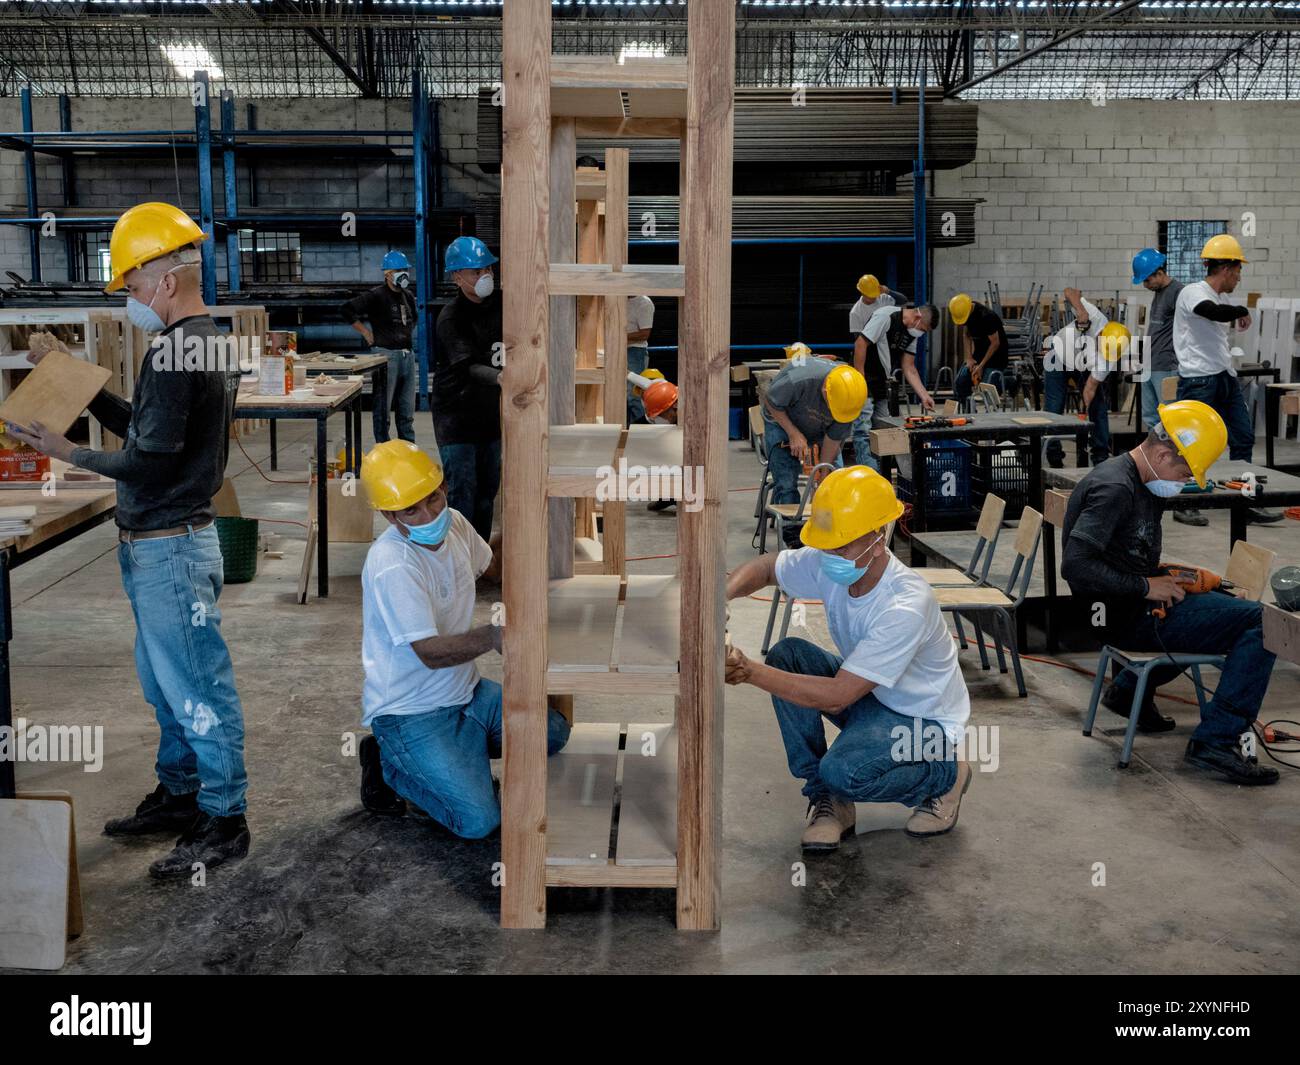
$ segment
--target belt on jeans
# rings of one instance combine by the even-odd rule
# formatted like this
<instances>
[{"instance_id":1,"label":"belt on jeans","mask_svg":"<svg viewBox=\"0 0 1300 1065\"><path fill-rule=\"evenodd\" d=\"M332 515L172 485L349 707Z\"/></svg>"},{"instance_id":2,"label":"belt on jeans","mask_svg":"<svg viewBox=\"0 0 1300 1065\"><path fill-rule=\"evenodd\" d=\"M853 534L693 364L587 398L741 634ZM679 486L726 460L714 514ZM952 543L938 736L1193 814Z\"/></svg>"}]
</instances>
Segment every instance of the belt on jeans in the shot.
<instances>
[{"instance_id":1,"label":"belt on jeans","mask_svg":"<svg viewBox=\"0 0 1300 1065\"><path fill-rule=\"evenodd\" d=\"M194 525L185 525L168 529L139 531L119 529L119 542L131 542L139 540L163 538L188 534L191 530L197 532L209 527L213 522L209 521L202 524Z\"/></svg>"}]
</instances>

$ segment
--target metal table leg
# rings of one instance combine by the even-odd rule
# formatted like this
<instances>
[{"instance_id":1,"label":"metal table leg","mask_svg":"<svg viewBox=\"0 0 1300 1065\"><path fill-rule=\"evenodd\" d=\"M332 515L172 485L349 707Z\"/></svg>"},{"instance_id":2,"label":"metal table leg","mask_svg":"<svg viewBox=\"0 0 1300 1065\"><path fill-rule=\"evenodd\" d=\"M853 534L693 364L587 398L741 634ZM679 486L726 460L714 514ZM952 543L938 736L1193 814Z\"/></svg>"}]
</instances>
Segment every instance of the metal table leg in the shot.
<instances>
[{"instance_id":1,"label":"metal table leg","mask_svg":"<svg viewBox=\"0 0 1300 1065\"><path fill-rule=\"evenodd\" d=\"M354 425L352 415L352 405L350 401L342 410L345 431L344 454L344 464L342 472L353 472L354 449L356 445L354 441Z\"/></svg>"},{"instance_id":2,"label":"metal table leg","mask_svg":"<svg viewBox=\"0 0 1300 1065\"><path fill-rule=\"evenodd\" d=\"M352 420L353 430L353 451L351 468L354 475L359 475L363 447L362 442L362 397L359 391L352 402L350 416Z\"/></svg>"},{"instance_id":3,"label":"metal table leg","mask_svg":"<svg viewBox=\"0 0 1300 1065\"><path fill-rule=\"evenodd\" d=\"M1243 541L1247 539L1247 524L1246 510L1248 505L1255 505L1253 501L1243 497L1241 503L1232 505L1229 509L1230 513L1230 552L1238 541Z\"/></svg>"},{"instance_id":4,"label":"metal table leg","mask_svg":"<svg viewBox=\"0 0 1300 1065\"><path fill-rule=\"evenodd\" d=\"M911 547L911 565L915 567L922 564L923 554L916 542L915 534L926 531L927 472L924 457L925 453L924 442L919 434L911 433L909 437L909 446L912 466L913 506L911 525L913 536Z\"/></svg>"},{"instance_id":5,"label":"metal table leg","mask_svg":"<svg viewBox=\"0 0 1300 1065\"><path fill-rule=\"evenodd\" d=\"M1266 466L1273 468L1275 459L1274 450L1274 439L1278 431L1281 390L1265 386L1266 444Z\"/></svg>"},{"instance_id":6,"label":"metal table leg","mask_svg":"<svg viewBox=\"0 0 1300 1065\"><path fill-rule=\"evenodd\" d=\"M10 570L8 551L0 551L0 642L0 728L9 731L12 727L12 701L9 646L13 634L12 626ZM0 761L0 799L12 799L16 796L15 761L7 758Z\"/></svg>"},{"instance_id":7,"label":"metal table leg","mask_svg":"<svg viewBox=\"0 0 1300 1065\"><path fill-rule=\"evenodd\" d=\"M278 471L277 436L277 419L271 416L269 427L270 455L270 467L272 471Z\"/></svg>"},{"instance_id":8,"label":"metal table leg","mask_svg":"<svg viewBox=\"0 0 1300 1065\"><path fill-rule=\"evenodd\" d=\"M1043 434L1030 431L1026 434L1030 442L1029 453L1028 488L1027 496L1030 505L1041 512L1043 508L1044 490L1042 468Z\"/></svg>"},{"instance_id":9,"label":"metal table leg","mask_svg":"<svg viewBox=\"0 0 1300 1065\"><path fill-rule=\"evenodd\" d=\"M317 513L318 532L317 541L318 579L318 597L323 598L328 597L328 484L326 422L329 413L325 411L316 417L317 427L316 437Z\"/></svg>"}]
</instances>

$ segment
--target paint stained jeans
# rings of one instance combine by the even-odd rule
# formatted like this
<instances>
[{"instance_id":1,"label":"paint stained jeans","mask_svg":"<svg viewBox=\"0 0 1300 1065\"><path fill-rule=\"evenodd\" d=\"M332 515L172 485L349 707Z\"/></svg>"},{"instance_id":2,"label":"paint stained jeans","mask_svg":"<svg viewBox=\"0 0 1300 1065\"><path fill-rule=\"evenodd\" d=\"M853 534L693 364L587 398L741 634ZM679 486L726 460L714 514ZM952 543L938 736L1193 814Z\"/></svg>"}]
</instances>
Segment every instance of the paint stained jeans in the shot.
<instances>
[{"instance_id":1,"label":"paint stained jeans","mask_svg":"<svg viewBox=\"0 0 1300 1065\"><path fill-rule=\"evenodd\" d=\"M373 430L376 443L390 440L389 413L390 409L395 413L398 436L401 440L415 442L414 415L418 376L417 359L412 351L374 347L373 353L387 356L387 396L376 395L372 396L373 410Z\"/></svg>"},{"instance_id":2,"label":"paint stained jeans","mask_svg":"<svg viewBox=\"0 0 1300 1065\"><path fill-rule=\"evenodd\" d=\"M1087 412L1089 420L1093 423L1089 436L1089 450L1091 463L1096 466L1110 458L1109 407L1105 384L1099 384ZM1044 373L1044 409L1052 413L1064 414L1069 372L1061 370L1049 370ZM1047 439L1046 454L1049 464L1059 468L1064 463L1064 449L1059 437L1051 437ZM1083 374L1078 374L1075 380L1082 380Z\"/></svg>"},{"instance_id":3,"label":"paint stained jeans","mask_svg":"<svg viewBox=\"0 0 1300 1065\"><path fill-rule=\"evenodd\" d=\"M500 825L500 808L491 777L490 759L502 756L502 688L497 682L481 677L470 701L462 706L444 707L414 715L383 715L372 720L371 730L379 742L384 779L393 789L457 835L466 838L483 838ZM548 710L547 756L562 750L569 737L570 725L556 710Z\"/></svg>"},{"instance_id":4,"label":"paint stained jeans","mask_svg":"<svg viewBox=\"0 0 1300 1065\"><path fill-rule=\"evenodd\" d=\"M1220 746L1232 746L1257 716L1266 693L1276 656L1263 648L1262 631L1263 605L1216 592L1191 595L1170 607L1165 621L1156 620L1146 612L1128 629L1107 636L1118 646L1136 651L1159 651L1226 655L1226 663L1212 698L1208 703L1191 738ZM1116 687L1130 700L1136 683L1133 674L1126 671L1115 682ZM1172 667L1153 672L1150 683L1165 683L1179 672Z\"/></svg>"},{"instance_id":5,"label":"paint stained jeans","mask_svg":"<svg viewBox=\"0 0 1300 1065\"><path fill-rule=\"evenodd\" d=\"M236 815L246 810L247 777L244 762L244 723L231 659L220 629L221 618L217 603L223 584L223 561L215 525L181 535L119 543L118 558L124 584L136 621L135 662L144 697L152 705L161 730L156 766L158 780L174 795L198 792L197 807L212 816Z\"/></svg>"},{"instance_id":6,"label":"paint stained jeans","mask_svg":"<svg viewBox=\"0 0 1300 1065\"><path fill-rule=\"evenodd\" d=\"M501 440L460 444L440 444L439 451L446 479L449 505L467 518L484 541L490 541L495 501L499 489L501 473Z\"/></svg>"},{"instance_id":7,"label":"paint stained jeans","mask_svg":"<svg viewBox=\"0 0 1300 1065\"><path fill-rule=\"evenodd\" d=\"M811 801L828 794L857 802L881 803L896 802L914 808L930 798L948 793L955 784L957 765L952 745L946 741L943 760L911 760L915 753L911 735L916 728L924 738L930 728L942 728L935 722L894 713L870 693L837 714L823 714L772 696L791 774L805 782L802 791ZM806 676L832 677L838 672L843 659L804 639L785 638L772 647L765 664L777 669ZM824 734L823 717L841 730L828 750ZM901 745L893 731L901 726L909 731L907 742Z\"/></svg>"},{"instance_id":8,"label":"paint stained jeans","mask_svg":"<svg viewBox=\"0 0 1300 1065\"><path fill-rule=\"evenodd\" d=\"M1237 378L1224 370L1220 374L1179 378L1177 400L1198 400L1207 404L1220 414L1226 424L1229 444L1229 458L1235 461L1251 462L1254 443L1254 430Z\"/></svg>"}]
</instances>

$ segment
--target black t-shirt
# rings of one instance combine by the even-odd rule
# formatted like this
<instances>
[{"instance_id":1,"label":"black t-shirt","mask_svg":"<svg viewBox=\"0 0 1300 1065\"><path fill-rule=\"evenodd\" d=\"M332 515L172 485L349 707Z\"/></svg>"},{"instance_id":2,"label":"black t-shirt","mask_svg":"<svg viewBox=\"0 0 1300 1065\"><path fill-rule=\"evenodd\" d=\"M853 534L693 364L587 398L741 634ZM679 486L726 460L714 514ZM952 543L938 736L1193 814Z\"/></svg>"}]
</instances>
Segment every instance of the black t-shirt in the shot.
<instances>
[{"instance_id":1,"label":"black t-shirt","mask_svg":"<svg viewBox=\"0 0 1300 1065\"><path fill-rule=\"evenodd\" d=\"M1102 462L1081 480L1068 502L1062 536L1062 573L1075 596L1107 603L1106 626L1129 624L1135 614L1145 610L1146 578L1158 574L1162 544L1163 501L1145 488L1135 462L1127 453Z\"/></svg>"},{"instance_id":2,"label":"black t-shirt","mask_svg":"<svg viewBox=\"0 0 1300 1065\"><path fill-rule=\"evenodd\" d=\"M438 444L489 442L500 438L500 388L471 374L470 367L477 366L499 369L500 358L494 365L494 345L502 342L502 304L500 291L477 304L460 293L440 313L436 326L437 347L430 387L430 403Z\"/></svg>"},{"instance_id":3,"label":"black t-shirt","mask_svg":"<svg viewBox=\"0 0 1300 1065\"><path fill-rule=\"evenodd\" d=\"M208 340L223 336L209 315L184 318L159 334L144 357L130 403L104 391L92 401L88 409L109 430L126 437L121 451L103 453L79 448L73 458L77 464L116 479L116 521L120 528L135 531L158 530L211 521L216 515L211 501L223 483L229 448L229 429L238 388L237 362L228 347L213 347Z\"/></svg>"},{"instance_id":4,"label":"black t-shirt","mask_svg":"<svg viewBox=\"0 0 1300 1065\"><path fill-rule=\"evenodd\" d=\"M416 323L414 294L406 290L394 290L384 283L343 304L343 314L350 323L360 321L368 322L372 329L375 347L400 350L412 348L412 333Z\"/></svg>"},{"instance_id":5,"label":"black t-shirt","mask_svg":"<svg viewBox=\"0 0 1300 1065\"><path fill-rule=\"evenodd\" d=\"M990 338L996 334L1000 341L998 349L990 358L984 370L1006 368L1008 360L1008 340L1003 321L998 314L983 304L976 302L973 306L965 327L974 344L973 354L977 363L983 359L990 346Z\"/></svg>"}]
</instances>

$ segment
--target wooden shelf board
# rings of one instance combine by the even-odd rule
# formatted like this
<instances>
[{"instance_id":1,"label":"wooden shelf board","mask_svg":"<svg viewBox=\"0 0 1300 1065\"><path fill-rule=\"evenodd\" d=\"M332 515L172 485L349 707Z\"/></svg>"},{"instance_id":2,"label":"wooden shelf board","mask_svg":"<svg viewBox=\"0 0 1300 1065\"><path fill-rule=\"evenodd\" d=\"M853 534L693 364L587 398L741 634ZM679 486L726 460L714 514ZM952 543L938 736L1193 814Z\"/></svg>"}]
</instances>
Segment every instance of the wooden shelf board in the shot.
<instances>
[{"instance_id":1,"label":"wooden shelf board","mask_svg":"<svg viewBox=\"0 0 1300 1065\"><path fill-rule=\"evenodd\" d=\"M597 424L550 426L548 439L549 457L549 474L553 477L578 476L594 476L600 467L614 465L623 430L621 426Z\"/></svg>"},{"instance_id":2,"label":"wooden shelf board","mask_svg":"<svg viewBox=\"0 0 1300 1065\"><path fill-rule=\"evenodd\" d=\"M578 138L609 140L634 139L672 140L682 138L684 122L675 118L585 118L579 117L575 119L576 134Z\"/></svg>"},{"instance_id":3,"label":"wooden shelf board","mask_svg":"<svg viewBox=\"0 0 1300 1065\"><path fill-rule=\"evenodd\" d=\"M636 119L663 118L674 118L685 120L686 116L687 98L685 90L658 88L629 88L627 92L628 108L628 117Z\"/></svg>"},{"instance_id":4,"label":"wooden shelf board","mask_svg":"<svg viewBox=\"0 0 1300 1065\"><path fill-rule=\"evenodd\" d=\"M545 869L547 887L595 888L600 887L647 888L664 888L675 889L677 885L676 867L636 866L620 866L608 862L604 866L595 864L567 866L549 865Z\"/></svg>"},{"instance_id":5,"label":"wooden shelf board","mask_svg":"<svg viewBox=\"0 0 1300 1065\"><path fill-rule=\"evenodd\" d=\"M558 87L553 84L551 89L550 104L552 118L610 118L621 119L626 117L621 90L611 87Z\"/></svg>"},{"instance_id":6,"label":"wooden shelf board","mask_svg":"<svg viewBox=\"0 0 1300 1065\"><path fill-rule=\"evenodd\" d=\"M605 382L605 370L600 367L577 367L575 371L575 383L579 385L589 385L602 386Z\"/></svg>"},{"instance_id":7,"label":"wooden shelf board","mask_svg":"<svg viewBox=\"0 0 1300 1065\"><path fill-rule=\"evenodd\" d=\"M677 843L677 733L671 724L641 725L629 723L622 763L622 781L615 864L625 867L676 867Z\"/></svg>"},{"instance_id":8,"label":"wooden shelf board","mask_svg":"<svg viewBox=\"0 0 1300 1065\"><path fill-rule=\"evenodd\" d=\"M616 271L609 264L565 263L551 263L549 269L549 295L554 296L585 296L638 295L676 297L684 296L684 266L668 264L647 264L627 265Z\"/></svg>"},{"instance_id":9,"label":"wooden shelf board","mask_svg":"<svg viewBox=\"0 0 1300 1065\"><path fill-rule=\"evenodd\" d=\"M579 723L574 726L564 749L547 760L547 866L597 865L608 865L621 727L618 723Z\"/></svg>"},{"instance_id":10,"label":"wooden shelf board","mask_svg":"<svg viewBox=\"0 0 1300 1065\"><path fill-rule=\"evenodd\" d=\"M619 672L626 674L678 674L680 631L680 582L676 576L646 575L628 576L624 600L621 609L622 631L620 640L614 650L613 664Z\"/></svg>"},{"instance_id":11,"label":"wooden shelf board","mask_svg":"<svg viewBox=\"0 0 1300 1065\"><path fill-rule=\"evenodd\" d=\"M619 576L578 576L550 581L547 605L549 663L548 674L575 672L606 672L610 670L620 590Z\"/></svg>"},{"instance_id":12,"label":"wooden shelf board","mask_svg":"<svg viewBox=\"0 0 1300 1065\"><path fill-rule=\"evenodd\" d=\"M611 87L621 89L656 89L685 91L688 83L688 67L685 59L653 58L628 59L620 63L602 56L585 56L553 55L551 63L551 83L553 87L576 88Z\"/></svg>"},{"instance_id":13,"label":"wooden shelf board","mask_svg":"<svg viewBox=\"0 0 1300 1065\"><path fill-rule=\"evenodd\" d=\"M548 691L555 693L590 691L598 676L603 680L600 691L639 690L676 692L678 685L680 582L676 577L664 575L634 575L625 579L616 574L575 576L551 581L548 597ZM554 687L570 683L579 687Z\"/></svg>"}]
</instances>

